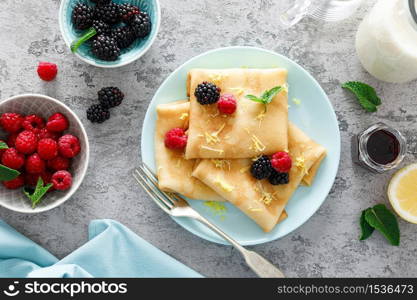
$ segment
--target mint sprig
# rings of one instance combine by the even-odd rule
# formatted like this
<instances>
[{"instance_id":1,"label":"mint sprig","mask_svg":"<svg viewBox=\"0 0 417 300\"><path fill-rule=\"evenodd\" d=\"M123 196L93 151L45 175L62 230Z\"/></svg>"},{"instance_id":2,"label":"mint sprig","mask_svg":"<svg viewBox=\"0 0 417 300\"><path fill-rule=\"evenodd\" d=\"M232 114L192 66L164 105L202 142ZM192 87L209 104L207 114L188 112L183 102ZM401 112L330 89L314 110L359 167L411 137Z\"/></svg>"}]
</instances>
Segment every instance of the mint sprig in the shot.
<instances>
[{"instance_id":1,"label":"mint sprig","mask_svg":"<svg viewBox=\"0 0 417 300\"><path fill-rule=\"evenodd\" d=\"M12 169L8 167L1 164L0 165L0 181L7 181L12 180L16 178L21 174L18 170Z\"/></svg>"},{"instance_id":2,"label":"mint sprig","mask_svg":"<svg viewBox=\"0 0 417 300\"><path fill-rule=\"evenodd\" d=\"M36 187L34 191L30 191L26 188L25 187L23 191L26 196L31 200L32 204L32 208L35 208L37 204L41 203L42 198L46 193L53 185L51 183L44 186L44 182L40 175L38 179Z\"/></svg>"},{"instance_id":3,"label":"mint sprig","mask_svg":"<svg viewBox=\"0 0 417 300\"><path fill-rule=\"evenodd\" d=\"M374 230L375 229L385 236L385 238L389 241L391 245L398 246L400 243L400 233L398 223L396 218L394 214L383 204L379 204L367 209L363 211L360 219L360 223L362 231L361 235L360 240L364 240L371 236Z\"/></svg>"},{"instance_id":4,"label":"mint sprig","mask_svg":"<svg viewBox=\"0 0 417 300\"><path fill-rule=\"evenodd\" d=\"M349 90L354 93L359 103L365 110L369 112L373 112L377 111L377 107L381 104L381 100L378 96L374 88L364 83L356 81L351 81L343 83L342 88Z\"/></svg>"},{"instance_id":5,"label":"mint sprig","mask_svg":"<svg viewBox=\"0 0 417 300\"><path fill-rule=\"evenodd\" d=\"M285 86L276 86L269 90L267 90L259 97L255 96L250 94L245 96L248 99L255 102L261 103L265 105L265 113L267 110L267 105L273 101L274 96L283 90L285 90Z\"/></svg>"}]
</instances>

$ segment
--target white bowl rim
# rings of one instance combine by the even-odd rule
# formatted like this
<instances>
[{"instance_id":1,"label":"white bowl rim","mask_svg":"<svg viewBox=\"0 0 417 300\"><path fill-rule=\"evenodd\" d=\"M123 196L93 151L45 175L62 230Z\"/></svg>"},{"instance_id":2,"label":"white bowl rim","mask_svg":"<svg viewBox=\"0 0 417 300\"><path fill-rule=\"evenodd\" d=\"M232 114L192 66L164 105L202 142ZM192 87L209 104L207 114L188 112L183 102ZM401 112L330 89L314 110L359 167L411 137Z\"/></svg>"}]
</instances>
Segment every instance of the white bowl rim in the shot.
<instances>
[{"instance_id":1,"label":"white bowl rim","mask_svg":"<svg viewBox=\"0 0 417 300\"><path fill-rule=\"evenodd\" d=\"M87 63L96 67L105 68L115 68L122 67L131 63L137 60L143 56L149 49L153 44L158 34L160 26L161 18L161 11L160 7L159 0L154 0L156 5L157 14L156 33L151 39L149 43L138 55L118 64L110 65L105 65L99 64L91 60L87 59L82 56L77 52L73 53L81 60ZM60 31L65 43L69 49L71 45L71 41L68 40L64 33L64 24L62 18L65 7L64 6L69 0L62 0L60 4L59 13L58 20L59 18L59 25Z\"/></svg>"},{"instance_id":2,"label":"white bowl rim","mask_svg":"<svg viewBox=\"0 0 417 300\"><path fill-rule=\"evenodd\" d=\"M86 149L81 150L86 152L86 156L84 164L81 170L80 178L78 182L72 187L72 191L70 191L65 195L63 197L47 206L34 210L24 209L17 209L16 207L0 202L0 206L2 206L10 210L21 213L35 214L47 211L57 207L65 202L76 192L83 181L87 171L89 163L90 152L89 141L88 136L83 124L76 114L64 103L54 98L45 95L33 93L28 93L24 94L20 94L1 101L0 104L1 105L7 102L22 98L32 97L41 98L51 101L60 106L64 107L79 124L81 128L81 131L86 141Z\"/></svg>"}]
</instances>

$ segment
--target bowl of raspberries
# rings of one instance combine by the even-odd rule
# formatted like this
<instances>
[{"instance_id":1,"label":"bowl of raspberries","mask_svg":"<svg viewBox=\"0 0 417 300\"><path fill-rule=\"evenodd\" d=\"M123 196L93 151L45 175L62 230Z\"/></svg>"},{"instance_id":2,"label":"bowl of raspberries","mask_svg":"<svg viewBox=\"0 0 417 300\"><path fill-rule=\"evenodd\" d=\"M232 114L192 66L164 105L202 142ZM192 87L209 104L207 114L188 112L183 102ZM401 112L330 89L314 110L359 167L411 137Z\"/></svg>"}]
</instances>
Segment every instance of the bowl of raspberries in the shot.
<instances>
[{"instance_id":1,"label":"bowl of raspberries","mask_svg":"<svg viewBox=\"0 0 417 300\"><path fill-rule=\"evenodd\" d=\"M0 205L17 212L30 213L42 212L56 207L66 201L77 189L85 176L89 159L89 146L86 132L80 120L66 105L55 99L46 96L34 94L26 94L10 98L0 103Z\"/></svg>"},{"instance_id":2,"label":"bowl of raspberries","mask_svg":"<svg viewBox=\"0 0 417 300\"><path fill-rule=\"evenodd\" d=\"M158 0L61 0L59 17L60 29L66 43L70 48L81 60L98 67L111 68L123 66L137 60L150 48L156 37L160 23L160 8Z\"/></svg>"}]
</instances>

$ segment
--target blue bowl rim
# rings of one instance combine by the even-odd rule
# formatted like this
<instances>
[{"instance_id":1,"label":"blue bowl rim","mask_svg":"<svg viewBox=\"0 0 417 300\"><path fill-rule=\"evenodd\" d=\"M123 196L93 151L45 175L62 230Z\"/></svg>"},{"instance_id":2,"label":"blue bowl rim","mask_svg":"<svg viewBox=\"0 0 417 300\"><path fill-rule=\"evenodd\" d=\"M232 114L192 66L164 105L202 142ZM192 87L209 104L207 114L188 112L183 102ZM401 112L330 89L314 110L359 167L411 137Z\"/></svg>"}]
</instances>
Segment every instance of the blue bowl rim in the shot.
<instances>
[{"instance_id":1,"label":"blue bowl rim","mask_svg":"<svg viewBox=\"0 0 417 300\"><path fill-rule=\"evenodd\" d=\"M151 38L147 46L140 51L137 56L135 56L125 61L115 64L106 65L98 63L92 59L88 59L82 56L78 52L73 53L81 60L91 65L102 68L116 68L124 66L129 64L135 61L144 55L149 49L153 44L158 34L160 26L161 18L161 10L159 0L150 0L155 2L156 10L157 12L155 34ZM59 26L61 34L67 47L70 48L71 42L68 38L64 33L64 24L63 19L64 11L67 5L71 0L62 0L60 5L59 12Z\"/></svg>"}]
</instances>

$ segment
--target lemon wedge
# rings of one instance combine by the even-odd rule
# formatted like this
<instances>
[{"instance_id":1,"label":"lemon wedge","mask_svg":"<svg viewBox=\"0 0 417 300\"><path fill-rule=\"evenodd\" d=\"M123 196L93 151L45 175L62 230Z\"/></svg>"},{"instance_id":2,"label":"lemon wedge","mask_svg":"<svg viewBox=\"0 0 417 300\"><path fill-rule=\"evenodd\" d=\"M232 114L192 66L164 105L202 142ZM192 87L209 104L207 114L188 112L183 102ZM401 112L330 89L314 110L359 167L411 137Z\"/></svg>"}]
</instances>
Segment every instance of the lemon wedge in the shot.
<instances>
[{"instance_id":1,"label":"lemon wedge","mask_svg":"<svg viewBox=\"0 0 417 300\"><path fill-rule=\"evenodd\" d=\"M409 222L417 224L417 163L408 166L402 169L395 174L391 180L389 184L388 191L388 197L391 204L394 209L399 216L405 220Z\"/></svg>"}]
</instances>

